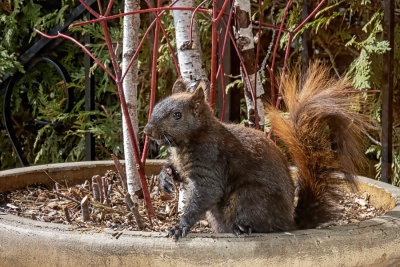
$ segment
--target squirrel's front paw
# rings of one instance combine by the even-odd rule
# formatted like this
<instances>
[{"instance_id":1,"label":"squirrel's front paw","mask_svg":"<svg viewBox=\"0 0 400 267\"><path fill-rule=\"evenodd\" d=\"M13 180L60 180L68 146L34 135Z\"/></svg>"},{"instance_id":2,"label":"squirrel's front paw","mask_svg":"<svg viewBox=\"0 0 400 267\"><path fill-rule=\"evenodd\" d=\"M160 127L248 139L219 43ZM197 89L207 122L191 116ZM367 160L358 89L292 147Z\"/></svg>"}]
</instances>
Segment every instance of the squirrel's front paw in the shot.
<instances>
[{"instance_id":1,"label":"squirrel's front paw","mask_svg":"<svg viewBox=\"0 0 400 267\"><path fill-rule=\"evenodd\" d=\"M232 230L235 235L238 236L244 233L248 234L248 235L252 233L252 228L249 226L237 224L234 225Z\"/></svg>"},{"instance_id":2,"label":"squirrel's front paw","mask_svg":"<svg viewBox=\"0 0 400 267\"><path fill-rule=\"evenodd\" d=\"M168 237L170 237L174 240L177 241L180 237L184 237L189 233L190 227L184 226L176 225L174 226L169 228L168 231Z\"/></svg>"},{"instance_id":3,"label":"squirrel's front paw","mask_svg":"<svg viewBox=\"0 0 400 267\"><path fill-rule=\"evenodd\" d=\"M159 177L160 185L161 189L170 195L172 195L173 191L174 191L173 174L172 169L168 167L166 168L165 168L160 172Z\"/></svg>"}]
</instances>

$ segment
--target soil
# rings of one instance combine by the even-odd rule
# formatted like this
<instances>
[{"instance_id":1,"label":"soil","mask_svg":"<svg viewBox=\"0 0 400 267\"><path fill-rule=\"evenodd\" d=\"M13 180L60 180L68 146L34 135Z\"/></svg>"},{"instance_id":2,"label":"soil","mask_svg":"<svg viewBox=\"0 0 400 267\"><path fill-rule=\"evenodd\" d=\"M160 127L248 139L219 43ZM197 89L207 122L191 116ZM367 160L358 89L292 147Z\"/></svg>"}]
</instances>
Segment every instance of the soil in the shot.
<instances>
[{"instance_id":1,"label":"soil","mask_svg":"<svg viewBox=\"0 0 400 267\"><path fill-rule=\"evenodd\" d=\"M42 185L29 186L24 189L0 194L0 213L8 213L40 221L67 224L72 226L71 230L94 228L108 228L117 231L128 230L136 230L166 232L168 228L180 222L177 206L178 194L172 197L160 191L158 185L158 176L149 176L148 183L155 215L150 222L143 199L137 199L137 210L139 215L134 216L125 201L125 189L117 172L109 171L100 179L101 197L100 201L94 201L92 182L86 181L82 184L72 186L56 184L53 189ZM348 193L339 205L342 212L339 218L320 227L329 227L333 225L343 225L373 218L384 214L384 210L373 207L370 202L368 193ZM191 230L191 232L213 232L204 218L198 222ZM85 222L82 215L81 203L86 198L90 206L88 210L89 217ZM143 224L140 228L135 217L139 217Z\"/></svg>"}]
</instances>

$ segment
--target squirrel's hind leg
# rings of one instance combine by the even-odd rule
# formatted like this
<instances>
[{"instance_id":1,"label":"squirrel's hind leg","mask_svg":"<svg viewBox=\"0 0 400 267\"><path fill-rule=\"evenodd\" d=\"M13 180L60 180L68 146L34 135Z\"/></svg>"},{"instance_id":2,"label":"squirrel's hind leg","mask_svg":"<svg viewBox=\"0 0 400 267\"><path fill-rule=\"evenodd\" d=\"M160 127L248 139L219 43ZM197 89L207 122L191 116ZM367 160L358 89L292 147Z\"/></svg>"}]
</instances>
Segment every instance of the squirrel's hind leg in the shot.
<instances>
[{"instance_id":1,"label":"squirrel's hind leg","mask_svg":"<svg viewBox=\"0 0 400 267\"><path fill-rule=\"evenodd\" d=\"M293 215L293 203L285 203L285 200L279 197L279 194L268 192L268 190L262 186L249 184L251 185L242 185L241 188L231 194L231 198L224 210L224 218L230 217L231 225L231 231L236 235L241 234L262 233L282 231L292 230L296 228Z\"/></svg>"}]
</instances>

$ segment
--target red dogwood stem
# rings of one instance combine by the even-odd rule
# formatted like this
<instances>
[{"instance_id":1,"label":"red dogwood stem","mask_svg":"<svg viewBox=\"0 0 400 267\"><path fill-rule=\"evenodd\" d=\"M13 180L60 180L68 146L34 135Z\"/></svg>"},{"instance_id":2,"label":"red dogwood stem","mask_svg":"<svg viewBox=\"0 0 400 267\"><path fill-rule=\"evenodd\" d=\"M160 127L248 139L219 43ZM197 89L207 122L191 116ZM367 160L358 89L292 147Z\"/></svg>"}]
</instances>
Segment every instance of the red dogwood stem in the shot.
<instances>
[{"instance_id":1,"label":"red dogwood stem","mask_svg":"<svg viewBox=\"0 0 400 267\"><path fill-rule=\"evenodd\" d=\"M217 50L218 46L217 42L218 30L218 21L214 19L217 17L218 9L218 2L217 0L213 0L213 11L212 15L213 19L212 24L212 41L211 62L211 68L210 95L209 102L212 109L213 111L215 108L215 100L217 83L216 79L217 65Z\"/></svg>"},{"instance_id":2,"label":"red dogwood stem","mask_svg":"<svg viewBox=\"0 0 400 267\"><path fill-rule=\"evenodd\" d=\"M100 16L100 14L99 14L90 7L85 1L81 0L78 1L84 6L87 11L91 13L94 17L99 18Z\"/></svg>"},{"instance_id":3,"label":"red dogwood stem","mask_svg":"<svg viewBox=\"0 0 400 267\"><path fill-rule=\"evenodd\" d=\"M194 10L192 14L190 26L190 35L189 40L191 44L192 42L192 32L194 20L195 16L197 12L201 7L202 6L207 2L211 0L205 0L197 6Z\"/></svg>"},{"instance_id":4,"label":"red dogwood stem","mask_svg":"<svg viewBox=\"0 0 400 267\"><path fill-rule=\"evenodd\" d=\"M221 55L220 57L222 63L222 57L224 56L227 40L229 30L232 19L233 12L234 8L233 9L235 0L233 0L232 3L231 9L229 15L228 22L226 28L224 39L224 43L222 49ZM221 66L220 64L217 73L217 77L218 79L221 70Z\"/></svg>"},{"instance_id":5,"label":"red dogwood stem","mask_svg":"<svg viewBox=\"0 0 400 267\"><path fill-rule=\"evenodd\" d=\"M292 32L295 33L307 23L310 18L315 14L320 7L324 4L325 0L322 0L318 5L309 15L302 23L295 28Z\"/></svg>"},{"instance_id":6,"label":"red dogwood stem","mask_svg":"<svg viewBox=\"0 0 400 267\"><path fill-rule=\"evenodd\" d=\"M159 8L153 8L138 10L135 11L118 14L105 17L100 17L96 19L91 20L77 23L71 25L71 27L75 27L98 22L114 19L128 15L151 12L157 11L178 10L188 10L192 11L196 8L180 7L161 7ZM200 9L202 8L198 9L198 12L208 12L211 10L207 9Z\"/></svg>"},{"instance_id":7,"label":"red dogwood stem","mask_svg":"<svg viewBox=\"0 0 400 267\"><path fill-rule=\"evenodd\" d=\"M220 35L218 35L218 45L220 58L219 61L219 67L218 71L221 71L222 75L221 76L222 97L223 99L221 115L221 122L225 121L224 120L226 105L226 100L225 83L224 79L223 60L223 52L222 54L223 48L220 41Z\"/></svg>"},{"instance_id":8,"label":"red dogwood stem","mask_svg":"<svg viewBox=\"0 0 400 267\"><path fill-rule=\"evenodd\" d=\"M274 29L278 29L279 31L280 27L278 26L272 25L267 23L258 21L256 20L252 20L252 23L255 24L260 24L265 27L273 28ZM282 31L286 32L290 32L291 31L285 28L282 28Z\"/></svg>"},{"instance_id":9,"label":"red dogwood stem","mask_svg":"<svg viewBox=\"0 0 400 267\"><path fill-rule=\"evenodd\" d=\"M154 210L152 206L151 200L147 184L146 176L144 170L144 166L141 162L139 150L137 142L134 133L134 131L131 120L128 110L122 84L121 71L117 62L116 57L112 44L111 39L108 28L107 21L102 21L101 24L106 42L109 52L113 66L116 77L116 81L121 103L130 138L132 147L134 151L135 160L137 165L139 177L147 209L150 216L154 216Z\"/></svg>"},{"instance_id":10,"label":"red dogwood stem","mask_svg":"<svg viewBox=\"0 0 400 267\"><path fill-rule=\"evenodd\" d=\"M164 27L161 22L160 17L159 11L154 11L152 12L156 18L157 22L157 27L161 28L169 48L173 60L177 71L179 76L181 76L179 66L178 68L178 63L175 56L174 51L174 50L171 45L167 34ZM151 4L148 0L145 0L145 1L149 8L153 8ZM174 2L170 5L170 6L174 5L178 0ZM159 8L159 4L158 7L156 8Z\"/></svg>"},{"instance_id":11,"label":"red dogwood stem","mask_svg":"<svg viewBox=\"0 0 400 267\"><path fill-rule=\"evenodd\" d=\"M270 69L271 69L270 75L271 91L271 103L274 107L275 103L275 95L274 80L274 76L273 71L274 73L274 67L276 55L279 43L280 36L283 29L283 25L285 20L288 9L292 1L293 0L289 0L287 4L284 12L276 41L275 48L274 46L273 58L272 60Z\"/></svg>"},{"instance_id":12,"label":"red dogwood stem","mask_svg":"<svg viewBox=\"0 0 400 267\"><path fill-rule=\"evenodd\" d=\"M129 69L138 55L139 52L141 47L146 39L146 37L156 22L156 20L155 18L149 26L142 38L142 39L139 44L137 49L136 49L135 53L129 63L125 72L122 76L122 80L124 79ZM177 72L179 76L181 76L180 69L178 64L174 55L173 55L172 55ZM166 11L161 11L163 12L160 12L159 16L163 15ZM180 0L175 0L171 5L171 6L175 4L175 3ZM173 51L170 50L172 53L173 54ZM167 41L168 43L168 40Z\"/></svg>"},{"instance_id":13,"label":"red dogwood stem","mask_svg":"<svg viewBox=\"0 0 400 267\"><path fill-rule=\"evenodd\" d=\"M113 2L115 1L111 0L110 0L105 13L104 16L108 16L110 12L113 5Z\"/></svg>"},{"instance_id":14,"label":"red dogwood stem","mask_svg":"<svg viewBox=\"0 0 400 267\"><path fill-rule=\"evenodd\" d=\"M256 114L258 114L257 103L257 81L258 67L259 49L260 51L261 36L262 32L261 31L261 24L259 24L258 31L258 39L257 37L258 42L257 43L256 54L254 70L254 91L255 89L254 95L256 96L256 100L254 103L254 109ZM260 16L259 20L262 21L263 19L262 13L261 0L258 0L259 10ZM256 123L256 129L259 129L259 127ZM262 83L259 84L262 86ZM256 118L257 120L258 122L258 118Z\"/></svg>"},{"instance_id":15,"label":"red dogwood stem","mask_svg":"<svg viewBox=\"0 0 400 267\"><path fill-rule=\"evenodd\" d=\"M160 24L162 23L157 23L156 26L154 37L153 51L152 64L152 75L151 86L150 105L148 119L149 121L151 116L155 102L155 95L157 87L157 64L158 50L159 38ZM143 151L142 153L141 164L145 164L149 146L149 137L147 136L146 135ZM157 3L158 7L160 4L160 0L158 0Z\"/></svg>"},{"instance_id":16,"label":"red dogwood stem","mask_svg":"<svg viewBox=\"0 0 400 267\"><path fill-rule=\"evenodd\" d=\"M108 74L109 74L111 78L115 81L116 81L116 77L95 57L94 57L86 47L78 41L71 37L60 33L54 36L47 35L36 29L34 29L35 31L44 37L50 39L54 39L60 37L70 40L76 44L83 49L85 53L86 53Z\"/></svg>"},{"instance_id":17,"label":"red dogwood stem","mask_svg":"<svg viewBox=\"0 0 400 267\"><path fill-rule=\"evenodd\" d=\"M225 9L227 5L229 2L229 0L225 0L222 7L221 6L221 10L220 12L215 20L218 21L221 19L222 15L226 14L225 13Z\"/></svg>"},{"instance_id":18,"label":"red dogwood stem","mask_svg":"<svg viewBox=\"0 0 400 267\"><path fill-rule=\"evenodd\" d=\"M240 63L244 72L246 81L248 86L249 86L252 99L252 100L255 104L256 99L254 94L254 90L252 85L250 81L248 73L245 67L244 61L242 56L236 44L234 37L233 37L231 32L229 31L228 33L230 37L232 43L234 47L240 61ZM256 111L255 114L255 122L257 129L259 126L258 119L258 115ZM224 19L223 18L223 23L224 23L226 27L227 25Z\"/></svg>"}]
</instances>

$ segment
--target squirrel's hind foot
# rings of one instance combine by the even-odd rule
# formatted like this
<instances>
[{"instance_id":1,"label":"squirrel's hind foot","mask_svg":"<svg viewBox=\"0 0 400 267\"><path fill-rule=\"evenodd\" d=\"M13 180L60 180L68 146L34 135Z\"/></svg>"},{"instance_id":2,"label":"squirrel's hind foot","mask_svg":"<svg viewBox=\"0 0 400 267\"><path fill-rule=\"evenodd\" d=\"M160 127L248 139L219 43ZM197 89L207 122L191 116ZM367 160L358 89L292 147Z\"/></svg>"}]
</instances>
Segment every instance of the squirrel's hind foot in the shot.
<instances>
[{"instance_id":1,"label":"squirrel's hind foot","mask_svg":"<svg viewBox=\"0 0 400 267\"><path fill-rule=\"evenodd\" d=\"M253 228L252 230L251 226L236 224L234 225L232 230L234 235L235 234L237 236L244 234L250 235L253 231Z\"/></svg>"}]
</instances>

